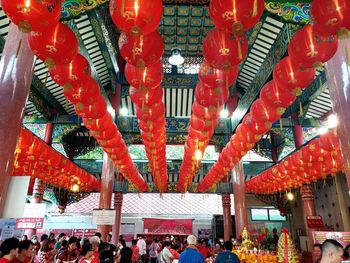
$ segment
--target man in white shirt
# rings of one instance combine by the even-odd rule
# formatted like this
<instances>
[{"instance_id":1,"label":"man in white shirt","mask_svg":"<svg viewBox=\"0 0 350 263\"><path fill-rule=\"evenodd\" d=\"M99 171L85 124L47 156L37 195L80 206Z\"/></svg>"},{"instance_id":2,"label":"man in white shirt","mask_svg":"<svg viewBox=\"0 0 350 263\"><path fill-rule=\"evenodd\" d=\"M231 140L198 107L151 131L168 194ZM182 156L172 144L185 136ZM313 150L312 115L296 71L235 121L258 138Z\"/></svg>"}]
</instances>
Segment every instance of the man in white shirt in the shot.
<instances>
[{"instance_id":1,"label":"man in white shirt","mask_svg":"<svg viewBox=\"0 0 350 263\"><path fill-rule=\"evenodd\" d=\"M163 263L171 263L174 258L170 251L171 243L172 242L166 241L164 243L164 247L161 253L160 262Z\"/></svg>"},{"instance_id":2,"label":"man in white shirt","mask_svg":"<svg viewBox=\"0 0 350 263\"><path fill-rule=\"evenodd\" d=\"M141 259L141 262L145 263L146 247L146 236L143 236L143 237L139 239L137 243L137 247L139 248L139 255Z\"/></svg>"}]
</instances>

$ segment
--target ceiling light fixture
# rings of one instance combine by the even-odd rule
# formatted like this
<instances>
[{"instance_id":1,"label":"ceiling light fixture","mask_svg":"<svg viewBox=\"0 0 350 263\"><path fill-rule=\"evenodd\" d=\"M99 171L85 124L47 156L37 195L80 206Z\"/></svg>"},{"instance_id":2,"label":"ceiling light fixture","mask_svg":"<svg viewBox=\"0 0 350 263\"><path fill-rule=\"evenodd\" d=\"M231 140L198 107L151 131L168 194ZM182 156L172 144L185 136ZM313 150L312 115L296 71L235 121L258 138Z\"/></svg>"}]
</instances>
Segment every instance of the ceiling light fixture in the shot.
<instances>
[{"instance_id":1,"label":"ceiling light fixture","mask_svg":"<svg viewBox=\"0 0 350 263\"><path fill-rule=\"evenodd\" d=\"M172 54L169 58L168 60L170 64L176 66L180 65L184 63L184 59L181 55L181 49L177 47L175 47L171 49Z\"/></svg>"},{"instance_id":2,"label":"ceiling light fixture","mask_svg":"<svg viewBox=\"0 0 350 263\"><path fill-rule=\"evenodd\" d=\"M79 190L79 185L78 184L74 184L71 189L73 192L78 192Z\"/></svg>"},{"instance_id":3,"label":"ceiling light fixture","mask_svg":"<svg viewBox=\"0 0 350 263\"><path fill-rule=\"evenodd\" d=\"M200 161L201 160L203 156L202 152L198 149L195 151L195 157L197 161Z\"/></svg>"},{"instance_id":4,"label":"ceiling light fixture","mask_svg":"<svg viewBox=\"0 0 350 263\"><path fill-rule=\"evenodd\" d=\"M294 200L294 194L292 192L288 192L286 195L288 200L290 201Z\"/></svg>"},{"instance_id":5,"label":"ceiling light fixture","mask_svg":"<svg viewBox=\"0 0 350 263\"><path fill-rule=\"evenodd\" d=\"M128 114L128 109L126 108L121 108L119 112L121 116L127 116Z\"/></svg>"},{"instance_id":6,"label":"ceiling light fixture","mask_svg":"<svg viewBox=\"0 0 350 263\"><path fill-rule=\"evenodd\" d=\"M330 129L334 128L338 126L339 122L337 115L333 114L331 114L327 119L327 127Z\"/></svg>"},{"instance_id":7,"label":"ceiling light fixture","mask_svg":"<svg viewBox=\"0 0 350 263\"><path fill-rule=\"evenodd\" d=\"M228 118L229 114L228 110L224 109L222 111L221 109L220 116L222 118Z\"/></svg>"}]
</instances>

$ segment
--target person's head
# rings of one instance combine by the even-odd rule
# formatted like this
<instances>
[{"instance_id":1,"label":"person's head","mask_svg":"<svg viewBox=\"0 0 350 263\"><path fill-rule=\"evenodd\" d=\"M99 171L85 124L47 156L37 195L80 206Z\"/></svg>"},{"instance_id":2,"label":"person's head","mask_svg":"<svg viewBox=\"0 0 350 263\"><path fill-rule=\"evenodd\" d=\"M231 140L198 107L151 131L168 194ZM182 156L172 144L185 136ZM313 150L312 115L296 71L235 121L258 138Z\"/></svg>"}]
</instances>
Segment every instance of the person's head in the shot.
<instances>
[{"instance_id":1,"label":"person's head","mask_svg":"<svg viewBox=\"0 0 350 263\"><path fill-rule=\"evenodd\" d=\"M158 243L158 241L159 243L158 238L154 238L153 241L153 242Z\"/></svg>"},{"instance_id":2,"label":"person's head","mask_svg":"<svg viewBox=\"0 0 350 263\"><path fill-rule=\"evenodd\" d=\"M79 243L77 237L73 236L69 238L68 243L68 250L71 251L75 251L73 250L77 249L78 243Z\"/></svg>"},{"instance_id":3,"label":"person's head","mask_svg":"<svg viewBox=\"0 0 350 263\"><path fill-rule=\"evenodd\" d=\"M20 241L16 238L10 238L8 239L7 239L2 243L0 247L1 254L4 258L5 257L11 261L13 258L17 257L20 244Z\"/></svg>"},{"instance_id":4,"label":"person's head","mask_svg":"<svg viewBox=\"0 0 350 263\"><path fill-rule=\"evenodd\" d=\"M50 240L54 240L55 238L55 234L54 233L50 233L49 238Z\"/></svg>"},{"instance_id":5,"label":"person's head","mask_svg":"<svg viewBox=\"0 0 350 263\"><path fill-rule=\"evenodd\" d=\"M99 262L102 263L113 263L114 261L114 256L112 251L108 250L104 250L99 253Z\"/></svg>"},{"instance_id":6,"label":"person's head","mask_svg":"<svg viewBox=\"0 0 350 263\"><path fill-rule=\"evenodd\" d=\"M131 241L132 245L137 245L137 241L138 240L134 239Z\"/></svg>"},{"instance_id":7,"label":"person's head","mask_svg":"<svg viewBox=\"0 0 350 263\"><path fill-rule=\"evenodd\" d=\"M66 238L66 234L64 233L60 233L58 236L58 241L61 242Z\"/></svg>"},{"instance_id":8,"label":"person's head","mask_svg":"<svg viewBox=\"0 0 350 263\"><path fill-rule=\"evenodd\" d=\"M82 249L81 254L84 258L89 259L91 258L93 254L92 245L90 243L86 242L85 242L82 247Z\"/></svg>"},{"instance_id":9,"label":"person's head","mask_svg":"<svg viewBox=\"0 0 350 263\"><path fill-rule=\"evenodd\" d=\"M343 254L344 259L348 260L349 258L350 260L350 245L347 245L345 249L344 250L344 256Z\"/></svg>"},{"instance_id":10,"label":"person's head","mask_svg":"<svg viewBox=\"0 0 350 263\"><path fill-rule=\"evenodd\" d=\"M42 243L41 250L43 252L50 252L52 249L51 241L47 239Z\"/></svg>"},{"instance_id":11,"label":"person's head","mask_svg":"<svg viewBox=\"0 0 350 263\"><path fill-rule=\"evenodd\" d=\"M170 242L171 240L171 235L169 234L168 233L165 237L165 241Z\"/></svg>"},{"instance_id":12,"label":"person's head","mask_svg":"<svg viewBox=\"0 0 350 263\"><path fill-rule=\"evenodd\" d=\"M102 235L100 232L97 232L93 235L96 236L100 239L101 239Z\"/></svg>"},{"instance_id":13,"label":"person's head","mask_svg":"<svg viewBox=\"0 0 350 263\"><path fill-rule=\"evenodd\" d=\"M34 245L30 240L23 240L22 242L21 240L19 247L19 252L18 250L19 255L24 256L22 257L30 258L32 256Z\"/></svg>"},{"instance_id":14,"label":"person's head","mask_svg":"<svg viewBox=\"0 0 350 263\"><path fill-rule=\"evenodd\" d=\"M187 241L188 245L196 245L197 244L197 240L196 236L192 235L190 235L187 237Z\"/></svg>"},{"instance_id":15,"label":"person's head","mask_svg":"<svg viewBox=\"0 0 350 263\"><path fill-rule=\"evenodd\" d=\"M220 250L221 248L221 244L217 243L216 242L215 247L216 250Z\"/></svg>"},{"instance_id":16,"label":"person's head","mask_svg":"<svg viewBox=\"0 0 350 263\"><path fill-rule=\"evenodd\" d=\"M64 249L66 249L68 246L68 240L64 239L61 243L61 247Z\"/></svg>"},{"instance_id":17,"label":"person's head","mask_svg":"<svg viewBox=\"0 0 350 263\"><path fill-rule=\"evenodd\" d=\"M132 253L133 253L132 249L128 247L123 247L125 248L121 249L120 254L121 255L120 262L127 263L132 263Z\"/></svg>"},{"instance_id":18,"label":"person's head","mask_svg":"<svg viewBox=\"0 0 350 263\"><path fill-rule=\"evenodd\" d=\"M99 237L95 235L96 236L94 236L89 239L90 243L92 246L93 251L96 252L98 251L99 247L100 241Z\"/></svg>"},{"instance_id":19,"label":"person's head","mask_svg":"<svg viewBox=\"0 0 350 263\"><path fill-rule=\"evenodd\" d=\"M322 245L322 262L333 263L339 263L342 261L343 251L343 247L340 243L336 241L331 239L328 239L324 241Z\"/></svg>"},{"instance_id":20,"label":"person's head","mask_svg":"<svg viewBox=\"0 0 350 263\"><path fill-rule=\"evenodd\" d=\"M112 234L108 233L106 237L106 242L111 242L112 240Z\"/></svg>"},{"instance_id":21,"label":"person's head","mask_svg":"<svg viewBox=\"0 0 350 263\"><path fill-rule=\"evenodd\" d=\"M233 245L231 241L226 241L224 244L224 249L227 251L232 251L233 247Z\"/></svg>"},{"instance_id":22,"label":"person's head","mask_svg":"<svg viewBox=\"0 0 350 263\"><path fill-rule=\"evenodd\" d=\"M33 235L31 238L31 240L35 245L38 241L38 236L37 235Z\"/></svg>"},{"instance_id":23,"label":"person's head","mask_svg":"<svg viewBox=\"0 0 350 263\"><path fill-rule=\"evenodd\" d=\"M43 234L40 238L40 242L44 242L45 241L49 238L47 234Z\"/></svg>"},{"instance_id":24,"label":"person's head","mask_svg":"<svg viewBox=\"0 0 350 263\"><path fill-rule=\"evenodd\" d=\"M171 242L169 241L164 241L163 243L163 247L165 247L170 248L171 244Z\"/></svg>"},{"instance_id":25,"label":"person's head","mask_svg":"<svg viewBox=\"0 0 350 263\"><path fill-rule=\"evenodd\" d=\"M99 246L99 252L106 250L110 250L110 246L108 242L101 242Z\"/></svg>"},{"instance_id":26,"label":"person's head","mask_svg":"<svg viewBox=\"0 0 350 263\"><path fill-rule=\"evenodd\" d=\"M322 255L322 245L320 244L314 244L313 247L312 253L314 260L318 260L321 259Z\"/></svg>"},{"instance_id":27,"label":"person's head","mask_svg":"<svg viewBox=\"0 0 350 263\"><path fill-rule=\"evenodd\" d=\"M119 237L119 241L120 240L124 239L123 235L120 235Z\"/></svg>"},{"instance_id":28,"label":"person's head","mask_svg":"<svg viewBox=\"0 0 350 263\"><path fill-rule=\"evenodd\" d=\"M24 240L28 240L28 236L27 235L23 235L22 238L22 242Z\"/></svg>"}]
</instances>

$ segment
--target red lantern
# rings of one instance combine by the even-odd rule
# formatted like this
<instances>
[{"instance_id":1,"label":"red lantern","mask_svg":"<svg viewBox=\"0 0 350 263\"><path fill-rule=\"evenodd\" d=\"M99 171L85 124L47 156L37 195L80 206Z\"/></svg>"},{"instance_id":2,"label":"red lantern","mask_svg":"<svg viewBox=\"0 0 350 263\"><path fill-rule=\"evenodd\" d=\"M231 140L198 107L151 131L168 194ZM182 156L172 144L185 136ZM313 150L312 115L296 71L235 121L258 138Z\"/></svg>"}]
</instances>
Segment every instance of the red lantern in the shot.
<instances>
[{"instance_id":1,"label":"red lantern","mask_svg":"<svg viewBox=\"0 0 350 263\"><path fill-rule=\"evenodd\" d=\"M343 30L346 26L346 25L350 11L350 5L349 1L345 0L313 0L311 7L311 13L316 22L314 27L317 33L325 35L325 36L334 35L338 32Z\"/></svg>"},{"instance_id":2,"label":"red lantern","mask_svg":"<svg viewBox=\"0 0 350 263\"><path fill-rule=\"evenodd\" d=\"M100 95L100 91L98 83L93 79L90 77L86 77L83 82L73 87L69 85L66 85L64 89L64 94L67 99L68 100L73 103L76 104L80 102L86 105L90 105L94 102L96 97Z\"/></svg>"},{"instance_id":3,"label":"red lantern","mask_svg":"<svg viewBox=\"0 0 350 263\"><path fill-rule=\"evenodd\" d=\"M281 108L277 108L277 109L270 106L268 106L260 99L258 99L252 104L250 112L251 112L253 118L257 120L258 121L266 123L267 122L272 122L272 123L278 120L284 112L285 111Z\"/></svg>"},{"instance_id":4,"label":"red lantern","mask_svg":"<svg viewBox=\"0 0 350 263\"><path fill-rule=\"evenodd\" d=\"M209 32L203 42L203 53L206 60L212 67L217 68L223 70L227 70L231 69L241 63L245 57L247 53L248 49L248 41L244 34L241 38L236 38L222 30L215 28Z\"/></svg>"},{"instance_id":5,"label":"red lantern","mask_svg":"<svg viewBox=\"0 0 350 263\"><path fill-rule=\"evenodd\" d=\"M111 116L107 111L102 117L98 119L84 118L83 117L83 122L86 127L90 130L105 130L111 127L114 123L114 122Z\"/></svg>"},{"instance_id":6,"label":"red lantern","mask_svg":"<svg viewBox=\"0 0 350 263\"><path fill-rule=\"evenodd\" d=\"M105 99L100 95L95 98L95 101L91 104L85 104L81 102L75 105L75 109L78 115L84 118L97 118L95 119L101 118L106 114L107 110L106 108L107 106Z\"/></svg>"},{"instance_id":7,"label":"red lantern","mask_svg":"<svg viewBox=\"0 0 350 263\"><path fill-rule=\"evenodd\" d=\"M322 161L323 160L325 155L326 155L326 152L320 147L319 140L315 139L316 140L311 141L307 146L310 154L315 157L318 161Z\"/></svg>"},{"instance_id":8,"label":"red lantern","mask_svg":"<svg viewBox=\"0 0 350 263\"><path fill-rule=\"evenodd\" d=\"M69 27L62 23L58 23L52 30L43 32L31 32L28 36L28 42L31 49L34 54L40 59L45 62L46 65L50 66L66 64L70 63L75 57L78 53L78 42L76 37L73 31Z\"/></svg>"},{"instance_id":9,"label":"red lantern","mask_svg":"<svg viewBox=\"0 0 350 263\"><path fill-rule=\"evenodd\" d=\"M273 79L276 85L282 90L286 89L287 91L291 92L295 95L301 95L302 89L307 88L309 84L313 81L316 71L312 68L302 68L298 67L296 63L292 60L290 56L287 57L278 62L275 67L273 71Z\"/></svg>"},{"instance_id":10,"label":"red lantern","mask_svg":"<svg viewBox=\"0 0 350 263\"><path fill-rule=\"evenodd\" d=\"M231 145L233 149L239 152L239 157L241 157L245 155L248 151L249 150L254 146L254 144L250 144L240 140L239 139L236 135L233 135L230 140Z\"/></svg>"},{"instance_id":11,"label":"red lantern","mask_svg":"<svg viewBox=\"0 0 350 263\"><path fill-rule=\"evenodd\" d=\"M32 132L28 131L30 130L24 129L22 128L20 132L20 136L18 140L17 147L22 150L27 149L32 145L34 141L34 137L32 133Z\"/></svg>"},{"instance_id":12,"label":"red lantern","mask_svg":"<svg viewBox=\"0 0 350 263\"><path fill-rule=\"evenodd\" d=\"M161 0L133 0L135 1L127 0L111 0L109 6L110 14L114 23L121 31L125 32L134 36L146 35L156 30L160 22L162 16L163 6Z\"/></svg>"},{"instance_id":13,"label":"red lantern","mask_svg":"<svg viewBox=\"0 0 350 263\"><path fill-rule=\"evenodd\" d=\"M151 132L155 130L157 130L163 127L165 127L165 120L164 116L161 116L157 119L153 120L149 120L145 121L139 120L138 123L140 129L145 132Z\"/></svg>"},{"instance_id":14,"label":"red lantern","mask_svg":"<svg viewBox=\"0 0 350 263\"><path fill-rule=\"evenodd\" d=\"M303 67L310 68L312 67L317 68L319 67L333 57L337 50L338 46L338 41L337 37L330 36L326 37L317 36L316 33L310 24L297 32L292 38L289 44L288 48L288 52L292 59L299 67Z\"/></svg>"},{"instance_id":15,"label":"red lantern","mask_svg":"<svg viewBox=\"0 0 350 263\"><path fill-rule=\"evenodd\" d=\"M149 106L145 105L143 108L138 106L136 108L136 112L137 118L143 120L143 121L150 120L154 120L158 118L160 116L164 116L165 112L165 108L163 103L161 101L160 103Z\"/></svg>"},{"instance_id":16,"label":"red lantern","mask_svg":"<svg viewBox=\"0 0 350 263\"><path fill-rule=\"evenodd\" d=\"M215 129L217 125L218 121L217 119L207 120L204 119L204 120L200 118L195 115L192 115L190 121L190 126L197 130L202 131L211 131Z\"/></svg>"},{"instance_id":17,"label":"red lantern","mask_svg":"<svg viewBox=\"0 0 350 263\"><path fill-rule=\"evenodd\" d=\"M119 38L119 46L120 52L123 58L129 63L141 69L148 67L154 64L159 61L163 53L164 47L164 43L160 34L156 30L150 34L145 36L144 35L134 38L130 37L123 32Z\"/></svg>"},{"instance_id":18,"label":"red lantern","mask_svg":"<svg viewBox=\"0 0 350 263\"><path fill-rule=\"evenodd\" d=\"M78 84L84 82L86 77L90 77L91 73L91 69L89 63L84 56L78 54L69 64L59 65L54 66L49 68L49 72L52 79L56 83L61 86L69 85L73 86Z\"/></svg>"},{"instance_id":19,"label":"red lantern","mask_svg":"<svg viewBox=\"0 0 350 263\"><path fill-rule=\"evenodd\" d=\"M217 108L216 106L218 105L214 105L207 107L205 107L201 105L195 100L192 105L192 110L193 114L201 118L206 119L215 119L219 117L221 107Z\"/></svg>"},{"instance_id":20,"label":"red lantern","mask_svg":"<svg viewBox=\"0 0 350 263\"><path fill-rule=\"evenodd\" d=\"M210 16L215 26L222 29L239 36L243 35L243 33L255 25L259 20L264 10L264 0L247 0L243 1L237 0L230 1L214 0L210 0L209 12Z\"/></svg>"},{"instance_id":21,"label":"red lantern","mask_svg":"<svg viewBox=\"0 0 350 263\"><path fill-rule=\"evenodd\" d=\"M126 64L125 69L125 76L130 85L138 89L143 87L150 88L156 88L161 85L163 74L163 67L160 61L148 67L143 68L139 68L128 63Z\"/></svg>"},{"instance_id":22,"label":"red lantern","mask_svg":"<svg viewBox=\"0 0 350 263\"><path fill-rule=\"evenodd\" d=\"M131 86L129 89L129 94L131 99L133 103L137 104L138 107L150 106L154 104L156 104L162 102L163 96L163 88L160 86L155 89L150 89L143 87L142 87L138 89Z\"/></svg>"},{"instance_id":23,"label":"red lantern","mask_svg":"<svg viewBox=\"0 0 350 263\"><path fill-rule=\"evenodd\" d=\"M237 136L242 140L246 141L247 143L251 143L253 144L257 142L261 139L261 135L256 134L251 131L245 126L243 124L239 124L237 128L236 129L236 136Z\"/></svg>"},{"instance_id":24,"label":"red lantern","mask_svg":"<svg viewBox=\"0 0 350 263\"><path fill-rule=\"evenodd\" d=\"M213 88L212 88L203 84L203 83L199 82L196 87L195 90L195 98L197 102L201 105L205 107L216 106L218 108L225 104L228 99L230 95L230 93L229 88L225 87L219 88L221 87Z\"/></svg>"},{"instance_id":25,"label":"red lantern","mask_svg":"<svg viewBox=\"0 0 350 263\"><path fill-rule=\"evenodd\" d=\"M293 103L296 98L295 95L294 95L287 91L282 91L283 87L278 87L275 83L274 81L271 81L266 84L263 87L260 93L260 97L265 104L272 107L279 108L287 108ZM278 109L278 111L282 111L282 109Z\"/></svg>"},{"instance_id":26,"label":"red lantern","mask_svg":"<svg viewBox=\"0 0 350 263\"><path fill-rule=\"evenodd\" d=\"M335 132L332 132L332 131L320 136L320 147L326 151L334 151L339 149L339 142L338 137Z\"/></svg>"},{"instance_id":27,"label":"red lantern","mask_svg":"<svg viewBox=\"0 0 350 263\"><path fill-rule=\"evenodd\" d=\"M13 23L17 25L22 32L27 33L31 31L45 31L55 26L58 22L60 18L61 14L61 1L54 0L42 1L18 0L14 1L8 0L2 0L1 2L2 8L4 12L10 19Z\"/></svg>"},{"instance_id":28,"label":"red lantern","mask_svg":"<svg viewBox=\"0 0 350 263\"><path fill-rule=\"evenodd\" d=\"M242 123L243 125L244 126L253 133L255 134L262 135L266 133L272 126L272 124L270 123L264 123L256 121L251 115L249 112L243 119Z\"/></svg>"},{"instance_id":29,"label":"red lantern","mask_svg":"<svg viewBox=\"0 0 350 263\"><path fill-rule=\"evenodd\" d=\"M199 80L205 84L211 87L220 88L229 88L234 82L235 81L238 74L238 67L232 67L231 69L227 70L222 70L211 67L210 64L205 61L203 61L200 68L198 75Z\"/></svg>"}]
</instances>

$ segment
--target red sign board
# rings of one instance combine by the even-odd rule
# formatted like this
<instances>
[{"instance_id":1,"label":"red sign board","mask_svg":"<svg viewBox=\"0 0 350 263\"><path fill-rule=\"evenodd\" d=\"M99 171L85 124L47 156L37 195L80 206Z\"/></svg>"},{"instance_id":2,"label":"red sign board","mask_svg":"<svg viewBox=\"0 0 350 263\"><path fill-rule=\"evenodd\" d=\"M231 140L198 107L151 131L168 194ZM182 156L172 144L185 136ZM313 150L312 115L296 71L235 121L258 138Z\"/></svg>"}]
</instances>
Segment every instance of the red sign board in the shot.
<instances>
[{"instance_id":1,"label":"red sign board","mask_svg":"<svg viewBox=\"0 0 350 263\"><path fill-rule=\"evenodd\" d=\"M89 238L93 236L94 236L97 231L96 229L74 229L73 231L73 235L77 237L85 238Z\"/></svg>"},{"instance_id":2,"label":"red sign board","mask_svg":"<svg viewBox=\"0 0 350 263\"><path fill-rule=\"evenodd\" d=\"M16 221L16 229L42 229L43 227L44 218L18 218Z\"/></svg>"},{"instance_id":3,"label":"red sign board","mask_svg":"<svg viewBox=\"0 0 350 263\"><path fill-rule=\"evenodd\" d=\"M144 233L147 234L160 234L165 235L163 234L182 235L189 235L193 233L192 226L193 222L192 219L161 219L145 218L144 221Z\"/></svg>"},{"instance_id":4,"label":"red sign board","mask_svg":"<svg viewBox=\"0 0 350 263\"><path fill-rule=\"evenodd\" d=\"M316 228L322 228L324 224L323 225L323 220L321 216L307 216L306 218L308 227L311 228L315 229Z\"/></svg>"}]
</instances>

